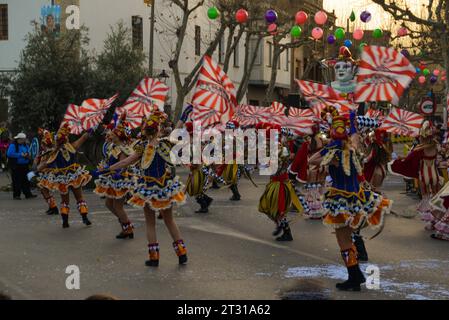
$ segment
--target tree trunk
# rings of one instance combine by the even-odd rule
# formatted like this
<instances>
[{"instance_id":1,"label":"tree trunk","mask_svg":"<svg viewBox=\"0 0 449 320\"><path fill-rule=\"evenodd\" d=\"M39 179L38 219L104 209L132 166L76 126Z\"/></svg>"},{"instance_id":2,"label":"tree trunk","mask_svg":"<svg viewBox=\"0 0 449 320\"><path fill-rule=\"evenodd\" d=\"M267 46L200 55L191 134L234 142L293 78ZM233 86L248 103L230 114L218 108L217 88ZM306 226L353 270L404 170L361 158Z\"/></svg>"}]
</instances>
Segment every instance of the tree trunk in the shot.
<instances>
[{"instance_id":1,"label":"tree trunk","mask_svg":"<svg viewBox=\"0 0 449 320\"><path fill-rule=\"evenodd\" d=\"M278 66L279 61L281 52L282 52L279 47L279 46L275 45L273 51L272 66L270 82L268 86L265 101L266 106L268 106L273 102L274 98L274 92L277 78Z\"/></svg>"}]
</instances>

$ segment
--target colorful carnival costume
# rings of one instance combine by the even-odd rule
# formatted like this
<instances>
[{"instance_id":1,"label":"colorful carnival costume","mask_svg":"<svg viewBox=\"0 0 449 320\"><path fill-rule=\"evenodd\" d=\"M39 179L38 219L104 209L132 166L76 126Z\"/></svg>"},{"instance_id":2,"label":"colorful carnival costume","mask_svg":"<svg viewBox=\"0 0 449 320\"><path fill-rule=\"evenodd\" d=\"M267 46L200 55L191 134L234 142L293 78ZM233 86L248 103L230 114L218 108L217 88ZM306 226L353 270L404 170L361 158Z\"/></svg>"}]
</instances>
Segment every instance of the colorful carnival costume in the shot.
<instances>
[{"instance_id":1,"label":"colorful carnival costume","mask_svg":"<svg viewBox=\"0 0 449 320\"><path fill-rule=\"evenodd\" d=\"M323 202L324 200L325 182L327 173L324 167L317 165L309 165L308 159L316 153L321 151L326 143L326 139L322 133L318 133L313 136L312 140L304 142L301 147L295 155L292 163L289 168L290 173L294 174L299 183L303 184L300 191L303 195L309 209L303 213L312 220L317 220L322 219L324 212Z\"/></svg>"},{"instance_id":2,"label":"colorful carnival costume","mask_svg":"<svg viewBox=\"0 0 449 320\"><path fill-rule=\"evenodd\" d=\"M46 163L53 147L54 141L52 133L47 130L43 129L39 129L38 133L41 139L39 153L34 160L33 167L38 167L42 163ZM51 215L59 215L59 212L56 201L51 191L48 188L42 187L40 189L41 193L45 200L48 205L48 209L46 214ZM38 171L38 176L37 178L38 184L41 179L41 175Z\"/></svg>"},{"instance_id":3,"label":"colorful carnival costume","mask_svg":"<svg viewBox=\"0 0 449 320\"><path fill-rule=\"evenodd\" d=\"M348 120L340 115L334 107L328 107L322 112L322 117L326 120L328 112L332 115L331 142L321 153L322 157L321 166L327 166L329 174L332 179L332 183L325 195L324 207L327 211L323 220L325 225L333 227L337 230L347 228L354 231L366 226L379 227L383 224L384 214L391 208L391 201L374 192L364 189L359 182L364 181L362 166L355 150L351 147L351 143L347 134ZM360 284L364 283L365 279L359 267L359 260L356 246L352 244L351 248L341 248L341 254L347 268L349 276L347 282L337 284L337 289L360 291ZM354 125L350 127L353 133Z\"/></svg>"},{"instance_id":4,"label":"colorful carnival costume","mask_svg":"<svg viewBox=\"0 0 449 320\"><path fill-rule=\"evenodd\" d=\"M133 182L130 173L125 169L118 169L120 170L107 172L99 175L98 179L95 180L96 187L94 191L97 195L107 198L106 205L117 217L121 226L122 232L115 237L118 239L134 239L134 227L123 208L126 197L129 191L133 186ZM126 113L123 113L120 120L115 119L114 124L107 126L107 139L111 141L107 145L106 155L105 159L99 164L98 169L101 170L106 167L109 167L128 157L133 151L129 144L131 140L129 128L126 119Z\"/></svg>"},{"instance_id":5,"label":"colorful carnival costume","mask_svg":"<svg viewBox=\"0 0 449 320\"><path fill-rule=\"evenodd\" d=\"M88 209L87 204L84 200L82 194L82 187L86 186L92 178L88 171L75 160L76 156L76 149L80 147L83 142L90 136L86 132L79 140L72 144L68 141L69 129L68 124L64 124L59 130L56 137L55 146L51 151L45 163L42 164L43 169L41 170L42 174L38 186L61 194L62 200L60 212L63 222L63 228L69 228L69 192L72 191L77 199L78 210L82 217L84 225L92 225L87 217L88 213Z\"/></svg>"},{"instance_id":6,"label":"colorful carnival costume","mask_svg":"<svg viewBox=\"0 0 449 320\"><path fill-rule=\"evenodd\" d=\"M123 167L129 166L137 161L137 166L139 173L134 182L134 188L130 190L131 198L128 203L139 208L144 208L146 220L155 218L155 212L162 212L162 216L164 220L168 219L168 214L172 219L172 213L171 211L173 204L181 204L185 203L184 185L179 181L179 177L173 175L170 153L173 146L167 139L157 139L160 132L160 125L168 118L163 112L155 111L144 121L142 128L143 136L134 146L134 153L126 159L104 170L117 170ZM149 258L146 262L146 266L155 267L159 266L159 244L150 239L156 239L154 227L155 221L151 222L152 228L149 229L147 220L147 230ZM174 240L173 247L179 259L179 264L185 264L187 261L187 251L183 240L180 238L179 230L172 220L170 232ZM174 232L179 235L175 237ZM167 213L167 217L163 216ZM166 221L167 228L169 226Z\"/></svg>"},{"instance_id":7,"label":"colorful carnival costume","mask_svg":"<svg viewBox=\"0 0 449 320\"><path fill-rule=\"evenodd\" d=\"M434 129L432 125L429 121L424 121L420 133L421 143L414 148L405 159L398 159L388 164L389 171L393 174L400 175L406 178L418 179L422 200L418 205L417 210L421 215L421 219L427 223L426 229L433 230L436 220L432 213L432 207L430 204L430 199L437 194L440 189L442 180L438 174L437 159L438 152L437 148L437 144L434 140Z\"/></svg>"},{"instance_id":8,"label":"colorful carnival costume","mask_svg":"<svg viewBox=\"0 0 449 320\"><path fill-rule=\"evenodd\" d=\"M368 155L365 161L363 172L366 180L368 182L374 187L376 191L382 186L383 182L386 177L387 173L387 167L388 163L391 159L392 145L387 133L384 130L376 129L369 139L369 144Z\"/></svg>"},{"instance_id":9,"label":"colorful carnival costume","mask_svg":"<svg viewBox=\"0 0 449 320\"><path fill-rule=\"evenodd\" d=\"M436 239L449 241L449 183L446 183L444 187L432 198L430 203L434 211L434 215L435 219L434 228L435 232L430 236L435 239ZM436 218L436 216L440 216L440 218Z\"/></svg>"},{"instance_id":10,"label":"colorful carnival costume","mask_svg":"<svg viewBox=\"0 0 449 320\"><path fill-rule=\"evenodd\" d=\"M288 169L290 157L290 153L286 143L281 141L278 146L278 170L270 178L270 182L267 184L264 192L260 199L258 208L259 212L266 214L276 225L276 228L272 236L280 236L275 239L278 241L292 241L293 239L290 227L286 217L288 211L292 205L301 213L304 209L304 208L299 199L289 178ZM259 124L258 129L276 130L280 132L280 127L268 124ZM283 233L280 237L281 231Z\"/></svg>"}]
</instances>

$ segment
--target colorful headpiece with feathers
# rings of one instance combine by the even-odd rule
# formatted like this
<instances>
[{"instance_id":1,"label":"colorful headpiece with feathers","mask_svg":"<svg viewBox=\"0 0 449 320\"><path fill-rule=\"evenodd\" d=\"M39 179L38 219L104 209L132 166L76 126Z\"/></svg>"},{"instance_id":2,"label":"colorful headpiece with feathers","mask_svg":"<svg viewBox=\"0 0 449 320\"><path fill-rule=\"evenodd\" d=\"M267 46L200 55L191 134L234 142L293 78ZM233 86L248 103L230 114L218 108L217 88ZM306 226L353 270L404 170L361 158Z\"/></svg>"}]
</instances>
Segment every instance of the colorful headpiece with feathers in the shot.
<instances>
[{"instance_id":1,"label":"colorful headpiece with feathers","mask_svg":"<svg viewBox=\"0 0 449 320\"><path fill-rule=\"evenodd\" d=\"M331 132L331 138L335 140L345 140L348 136L347 132L347 128L350 124L348 119L343 116L339 115L338 110L333 106L327 106L321 113L321 118L326 121L328 121L328 115L329 113L332 120L330 134Z\"/></svg>"},{"instance_id":2,"label":"colorful headpiece with feathers","mask_svg":"<svg viewBox=\"0 0 449 320\"><path fill-rule=\"evenodd\" d=\"M117 114L114 115L114 119L113 123L109 124L106 128L110 130L112 133L118 137L120 141L124 141L126 142L130 141L131 137L131 131L130 126L126 119L127 115L125 111L124 113L122 113L119 119Z\"/></svg>"},{"instance_id":3,"label":"colorful headpiece with feathers","mask_svg":"<svg viewBox=\"0 0 449 320\"><path fill-rule=\"evenodd\" d=\"M70 128L69 123L65 122L67 123L62 124L56 135L56 143L59 145L64 144L68 142L68 137L70 133Z\"/></svg>"},{"instance_id":4,"label":"colorful headpiece with feathers","mask_svg":"<svg viewBox=\"0 0 449 320\"><path fill-rule=\"evenodd\" d=\"M53 146L54 142L54 138L53 134L49 131L45 129L39 128L38 130L38 134L41 139L41 145L48 148Z\"/></svg>"},{"instance_id":5,"label":"colorful headpiece with feathers","mask_svg":"<svg viewBox=\"0 0 449 320\"><path fill-rule=\"evenodd\" d=\"M160 125L164 123L167 120L168 116L163 112L158 110L154 110L147 118L143 119L143 123L142 128L143 129L149 128L158 129Z\"/></svg>"}]
</instances>

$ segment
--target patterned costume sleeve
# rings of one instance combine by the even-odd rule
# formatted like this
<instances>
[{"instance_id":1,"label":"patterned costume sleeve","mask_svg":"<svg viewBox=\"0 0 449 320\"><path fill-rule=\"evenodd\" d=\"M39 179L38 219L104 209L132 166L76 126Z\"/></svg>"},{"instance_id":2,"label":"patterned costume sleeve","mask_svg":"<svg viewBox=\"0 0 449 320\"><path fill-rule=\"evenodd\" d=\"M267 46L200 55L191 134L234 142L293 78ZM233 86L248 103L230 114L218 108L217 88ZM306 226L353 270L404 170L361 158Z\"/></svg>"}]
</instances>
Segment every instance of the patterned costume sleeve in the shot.
<instances>
[{"instance_id":1,"label":"patterned costume sleeve","mask_svg":"<svg viewBox=\"0 0 449 320\"><path fill-rule=\"evenodd\" d=\"M172 166L173 166L172 161L170 155L172 149L174 145L168 140L165 139L160 141L158 146L157 149L158 154L167 162L167 165Z\"/></svg>"},{"instance_id":2,"label":"patterned costume sleeve","mask_svg":"<svg viewBox=\"0 0 449 320\"><path fill-rule=\"evenodd\" d=\"M132 148L134 149L132 150L140 156L144 153L144 149L145 149L144 145L142 141L139 141L135 143Z\"/></svg>"}]
</instances>

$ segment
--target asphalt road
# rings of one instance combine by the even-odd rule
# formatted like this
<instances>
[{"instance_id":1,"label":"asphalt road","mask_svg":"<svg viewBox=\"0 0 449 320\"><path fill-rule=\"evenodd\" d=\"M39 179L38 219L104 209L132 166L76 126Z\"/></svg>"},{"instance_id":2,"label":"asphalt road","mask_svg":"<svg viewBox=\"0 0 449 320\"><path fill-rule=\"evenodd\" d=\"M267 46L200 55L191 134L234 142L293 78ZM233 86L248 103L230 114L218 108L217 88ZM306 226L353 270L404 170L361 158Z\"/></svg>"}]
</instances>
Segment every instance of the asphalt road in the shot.
<instances>
[{"instance_id":1,"label":"asphalt road","mask_svg":"<svg viewBox=\"0 0 449 320\"><path fill-rule=\"evenodd\" d=\"M388 215L383 233L372 241L366 241L371 262L363 265L362 269L372 266L379 268L380 289L363 289L361 293L343 293L335 290L335 283L346 276L332 230L315 221L292 215L294 241L290 243L278 243L270 236L274 225L263 215L257 212L258 200L264 189L265 177L256 177L258 189L243 179L241 186L242 202L227 201L231 194L227 188L210 192L215 200L208 215L194 214L197 204L189 200L185 206L177 209L177 221L189 248L189 265L178 266L169 235L162 222L158 221L158 231L161 248L161 260L159 269L150 269L143 265L147 256L142 211L127 207L136 228L135 240L122 241L114 239L120 228L116 220L105 208L99 198L90 192L86 192L93 225L88 227L83 226L72 202L71 228L63 231L59 217L45 215L46 205L42 199L13 201L11 193L0 193L0 290L16 299L83 299L92 294L101 293L110 294L123 299L315 299L449 299L449 242L432 240L414 211L417 199L403 194L404 184L398 177L389 177L385 186L386 195L395 200L394 211L399 215ZM77 265L80 271L80 290L66 289L66 268L70 265ZM371 236L374 232L366 232L366 236Z\"/></svg>"}]
</instances>

